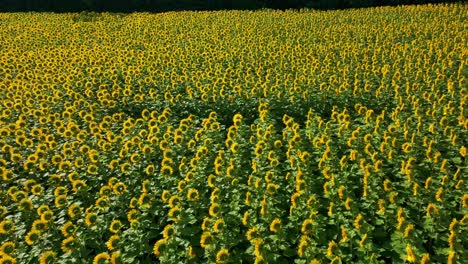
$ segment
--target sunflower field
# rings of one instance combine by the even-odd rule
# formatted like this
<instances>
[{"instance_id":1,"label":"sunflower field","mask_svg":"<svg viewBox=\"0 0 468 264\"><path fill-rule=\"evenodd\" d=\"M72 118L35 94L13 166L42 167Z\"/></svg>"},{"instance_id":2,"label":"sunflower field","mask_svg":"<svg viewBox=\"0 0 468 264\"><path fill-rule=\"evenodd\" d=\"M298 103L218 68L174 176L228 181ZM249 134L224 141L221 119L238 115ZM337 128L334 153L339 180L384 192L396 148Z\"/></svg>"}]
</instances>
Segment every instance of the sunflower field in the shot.
<instances>
[{"instance_id":1,"label":"sunflower field","mask_svg":"<svg viewBox=\"0 0 468 264\"><path fill-rule=\"evenodd\" d=\"M468 144L467 33L468 10L465 4L386 7L340 11L237 11L112 14L108 13L0 13L0 263L428 263L462 263L468 259Z\"/></svg>"}]
</instances>

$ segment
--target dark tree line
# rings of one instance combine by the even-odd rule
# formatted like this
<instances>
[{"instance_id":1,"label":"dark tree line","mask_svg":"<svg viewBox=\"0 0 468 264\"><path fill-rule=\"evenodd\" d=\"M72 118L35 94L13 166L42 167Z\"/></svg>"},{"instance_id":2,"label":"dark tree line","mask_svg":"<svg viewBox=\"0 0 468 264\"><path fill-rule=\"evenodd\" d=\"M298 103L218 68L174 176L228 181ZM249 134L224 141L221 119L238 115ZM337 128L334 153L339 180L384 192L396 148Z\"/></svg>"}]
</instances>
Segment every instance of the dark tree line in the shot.
<instances>
[{"instance_id":1,"label":"dark tree line","mask_svg":"<svg viewBox=\"0 0 468 264\"><path fill-rule=\"evenodd\" d=\"M301 8L305 7L319 9L335 9L354 8L389 5L416 4L451 2L461 2L454 0L288 0L185 0L0 0L0 12L22 12L27 11L70 12L91 11L102 12L128 12L141 11L156 12L174 10L208 10L231 9L254 9L265 8L282 9Z\"/></svg>"}]
</instances>

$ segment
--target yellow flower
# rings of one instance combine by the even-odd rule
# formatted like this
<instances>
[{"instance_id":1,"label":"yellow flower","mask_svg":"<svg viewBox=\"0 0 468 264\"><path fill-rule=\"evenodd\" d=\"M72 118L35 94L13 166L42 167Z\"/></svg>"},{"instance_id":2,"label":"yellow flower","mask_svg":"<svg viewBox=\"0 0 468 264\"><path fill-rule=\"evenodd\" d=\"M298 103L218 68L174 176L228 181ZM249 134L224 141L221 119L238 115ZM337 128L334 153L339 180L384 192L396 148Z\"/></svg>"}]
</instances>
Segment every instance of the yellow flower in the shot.
<instances>
[{"instance_id":1,"label":"yellow flower","mask_svg":"<svg viewBox=\"0 0 468 264\"><path fill-rule=\"evenodd\" d=\"M408 243L406 247L406 254L407 252L406 261L408 261L410 263L414 263L416 260L416 258L412 249L411 244Z\"/></svg>"},{"instance_id":2,"label":"yellow flower","mask_svg":"<svg viewBox=\"0 0 468 264\"><path fill-rule=\"evenodd\" d=\"M40 264L46 264L55 263L56 261L56 257L57 253L56 252L52 250L48 250L41 254L40 259Z\"/></svg>"},{"instance_id":3,"label":"yellow flower","mask_svg":"<svg viewBox=\"0 0 468 264\"><path fill-rule=\"evenodd\" d=\"M37 230L42 232L46 230L47 228L47 226L48 222L40 219L33 221L32 228L35 230Z\"/></svg>"},{"instance_id":4,"label":"yellow flower","mask_svg":"<svg viewBox=\"0 0 468 264\"><path fill-rule=\"evenodd\" d=\"M340 227L341 231L341 235L342 239L341 238L340 242L344 242L343 243L347 241L348 241L348 237L347 232L344 226L342 224Z\"/></svg>"},{"instance_id":5,"label":"yellow flower","mask_svg":"<svg viewBox=\"0 0 468 264\"><path fill-rule=\"evenodd\" d=\"M414 226L415 225L411 224L409 225L405 228L404 235L405 238L408 238L410 233L414 228Z\"/></svg>"},{"instance_id":6,"label":"yellow flower","mask_svg":"<svg viewBox=\"0 0 468 264\"><path fill-rule=\"evenodd\" d=\"M215 187L216 177L216 176L212 174L211 173L208 177L207 183L208 181L208 185L210 188L214 188Z\"/></svg>"},{"instance_id":7,"label":"yellow flower","mask_svg":"<svg viewBox=\"0 0 468 264\"><path fill-rule=\"evenodd\" d=\"M180 214L181 212L179 207L178 206L173 208L169 211L168 215L170 220L175 221L173 222L177 222L179 220Z\"/></svg>"},{"instance_id":8,"label":"yellow flower","mask_svg":"<svg viewBox=\"0 0 468 264\"><path fill-rule=\"evenodd\" d=\"M138 203L142 208L146 208L150 207L151 198L148 194L143 192L142 194L141 192L139 199L138 198Z\"/></svg>"},{"instance_id":9,"label":"yellow flower","mask_svg":"<svg viewBox=\"0 0 468 264\"><path fill-rule=\"evenodd\" d=\"M335 241L333 240L329 242L327 252L327 256L329 257L333 256L333 249L336 245Z\"/></svg>"},{"instance_id":10,"label":"yellow flower","mask_svg":"<svg viewBox=\"0 0 468 264\"><path fill-rule=\"evenodd\" d=\"M367 232L362 238L359 243L360 247L363 248L364 246L364 244L366 240L368 235L367 236Z\"/></svg>"},{"instance_id":11,"label":"yellow flower","mask_svg":"<svg viewBox=\"0 0 468 264\"><path fill-rule=\"evenodd\" d=\"M68 209L68 215L71 217L69 218L74 218L80 215L82 211L79 205L75 203L76 204L72 204Z\"/></svg>"},{"instance_id":12,"label":"yellow flower","mask_svg":"<svg viewBox=\"0 0 468 264\"><path fill-rule=\"evenodd\" d=\"M39 230L34 230L34 229L30 231L26 234L25 241L28 245L30 245L34 244L37 240L39 240L41 233Z\"/></svg>"},{"instance_id":13,"label":"yellow flower","mask_svg":"<svg viewBox=\"0 0 468 264\"><path fill-rule=\"evenodd\" d=\"M362 226L361 223L360 223L363 218L363 216L359 213L356 218L355 217L354 224L355 228L359 230Z\"/></svg>"},{"instance_id":14,"label":"yellow flower","mask_svg":"<svg viewBox=\"0 0 468 264\"><path fill-rule=\"evenodd\" d=\"M72 182L72 188L75 193L76 193L80 191L85 187L87 186L86 182L85 182L81 180L76 180Z\"/></svg>"},{"instance_id":15,"label":"yellow flower","mask_svg":"<svg viewBox=\"0 0 468 264\"><path fill-rule=\"evenodd\" d=\"M68 221L62 226L61 231L63 235L63 236L67 237L73 235L77 230L77 226L75 225L70 221Z\"/></svg>"},{"instance_id":16,"label":"yellow flower","mask_svg":"<svg viewBox=\"0 0 468 264\"><path fill-rule=\"evenodd\" d=\"M121 167L121 172L124 173L128 173L129 171L130 166L131 168L131 164L126 162L122 164Z\"/></svg>"},{"instance_id":17,"label":"yellow flower","mask_svg":"<svg viewBox=\"0 0 468 264\"><path fill-rule=\"evenodd\" d=\"M212 203L209 209L209 212L210 216L215 217L220 213L220 207L218 203Z\"/></svg>"},{"instance_id":18,"label":"yellow flower","mask_svg":"<svg viewBox=\"0 0 468 264\"><path fill-rule=\"evenodd\" d=\"M201 247L206 249L207 248L210 246L213 241L213 238L210 232L203 232L203 233L201 237L200 243Z\"/></svg>"},{"instance_id":19,"label":"yellow flower","mask_svg":"<svg viewBox=\"0 0 468 264\"><path fill-rule=\"evenodd\" d=\"M421 264L427 264L430 259L429 254L430 253L425 253L422 257L420 263Z\"/></svg>"},{"instance_id":20,"label":"yellow flower","mask_svg":"<svg viewBox=\"0 0 468 264\"><path fill-rule=\"evenodd\" d=\"M177 195L173 195L169 200L169 205L172 209L173 208L177 206L180 205L181 200L179 196Z\"/></svg>"},{"instance_id":21,"label":"yellow flower","mask_svg":"<svg viewBox=\"0 0 468 264\"><path fill-rule=\"evenodd\" d=\"M345 202L345 206L346 210L350 211L351 209L350 204L352 200L348 197L347 198Z\"/></svg>"},{"instance_id":22,"label":"yellow flower","mask_svg":"<svg viewBox=\"0 0 468 264\"><path fill-rule=\"evenodd\" d=\"M96 207L100 210L104 210L108 208L110 205L109 198L106 196L101 196L101 197L97 199L95 203Z\"/></svg>"},{"instance_id":23,"label":"yellow flower","mask_svg":"<svg viewBox=\"0 0 468 264\"><path fill-rule=\"evenodd\" d=\"M15 243L10 241L7 241L2 244L0 248L0 256L2 252L3 253L7 255L12 255L15 249Z\"/></svg>"},{"instance_id":24,"label":"yellow flower","mask_svg":"<svg viewBox=\"0 0 468 264\"><path fill-rule=\"evenodd\" d=\"M456 234L455 232L451 231L449 236L448 239L448 243L450 248L453 248L455 244L455 240Z\"/></svg>"},{"instance_id":25,"label":"yellow flower","mask_svg":"<svg viewBox=\"0 0 468 264\"><path fill-rule=\"evenodd\" d=\"M33 194L37 196L38 196L42 194L44 189L40 184L35 184L37 185L32 186L31 190L32 194Z\"/></svg>"},{"instance_id":26,"label":"yellow flower","mask_svg":"<svg viewBox=\"0 0 468 264\"><path fill-rule=\"evenodd\" d=\"M33 205L31 200L28 198L24 198L19 201L19 206L18 206L20 210L22 210L29 211L33 209Z\"/></svg>"},{"instance_id":27,"label":"yellow flower","mask_svg":"<svg viewBox=\"0 0 468 264\"><path fill-rule=\"evenodd\" d=\"M93 262L93 264L102 264L110 262L110 256L109 254L104 252L105 253L100 253L94 257Z\"/></svg>"},{"instance_id":28,"label":"yellow flower","mask_svg":"<svg viewBox=\"0 0 468 264\"><path fill-rule=\"evenodd\" d=\"M121 228L122 228L122 224L121 221L117 220L113 220L110 225L109 227L109 231L113 233L118 233Z\"/></svg>"},{"instance_id":29,"label":"yellow flower","mask_svg":"<svg viewBox=\"0 0 468 264\"><path fill-rule=\"evenodd\" d=\"M85 223L88 227L93 225L97 223L97 214L95 213L87 213L85 217Z\"/></svg>"},{"instance_id":30,"label":"yellow flower","mask_svg":"<svg viewBox=\"0 0 468 264\"><path fill-rule=\"evenodd\" d=\"M216 255L216 262L219 263L226 263L228 260L229 254L227 249L221 249L221 251L220 249Z\"/></svg>"},{"instance_id":31,"label":"yellow flower","mask_svg":"<svg viewBox=\"0 0 468 264\"><path fill-rule=\"evenodd\" d=\"M307 219L302 223L301 232L305 235L306 235L310 234L313 230L313 220L311 219Z\"/></svg>"},{"instance_id":32,"label":"yellow flower","mask_svg":"<svg viewBox=\"0 0 468 264\"><path fill-rule=\"evenodd\" d=\"M447 264L453 264L454 262L455 255L455 251L451 250L449 253L447 261Z\"/></svg>"},{"instance_id":33,"label":"yellow flower","mask_svg":"<svg viewBox=\"0 0 468 264\"><path fill-rule=\"evenodd\" d=\"M258 228L256 227L252 227L254 228L250 228L247 232L247 239L250 241L257 237L258 233Z\"/></svg>"},{"instance_id":34,"label":"yellow flower","mask_svg":"<svg viewBox=\"0 0 468 264\"><path fill-rule=\"evenodd\" d=\"M333 215L333 211L334 203L332 202L330 202L328 210L328 213L327 213L329 217L332 217Z\"/></svg>"},{"instance_id":35,"label":"yellow flower","mask_svg":"<svg viewBox=\"0 0 468 264\"><path fill-rule=\"evenodd\" d=\"M462 157L466 157L467 153L467 148L464 146L462 146L459 151L459 152Z\"/></svg>"},{"instance_id":36,"label":"yellow flower","mask_svg":"<svg viewBox=\"0 0 468 264\"><path fill-rule=\"evenodd\" d=\"M218 218L213 226L214 232L216 233L220 233L224 227L225 225L225 223L223 219L221 217L219 220Z\"/></svg>"},{"instance_id":37,"label":"yellow flower","mask_svg":"<svg viewBox=\"0 0 468 264\"><path fill-rule=\"evenodd\" d=\"M426 208L426 216L431 216L433 214L438 214L438 208L435 204L431 203L430 202Z\"/></svg>"},{"instance_id":38,"label":"yellow flower","mask_svg":"<svg viewBox=\"0 0 468 264\"><path fill-rule=\"evenodd\" d=\"M308 241L308 237L306 236L301 236L300 242L298 246L298 253L299 257L303 257L307 249L309 244Z\"/></svg>"},{"instance_id":39,"label":"yellow flower","mask_svg":"<svg viewBox=\"0 0 468 264\"><path fill-rule=\"evenodd\" d=\"M441 188L439 188L437 192L435 197L438 202L442 202L441 195L442 197L443 189Z\"/></svg>"},{"instance_id":40,"label":"yellow flower","mask_svg":"<svg viewBox=\"0 0 468 264\"><path fill-rule=\"evenodd\" d=\"M167 224L169 225L166 225L163 231L163 237L166 239L172 236L175 232L173 226L171 224Z\"/></svg>"},{"instance_id":41,"label":"yellow flower","mask_svg":"<svg viewBox=\"0 0 468 264\"><path fill-rule=\"evenodd\" d=\"M109 251L112 251L116 249L120 240L120 236L116 235L112 235L107 242L106 245Z\"/></svg>"},{"instance_id":42,"label":"yellow flower","mask_svg":"<svg viewBox=\"0 0 468 264\"><path fill-rule=\"evenodd\" d=\"M266 188L268 193L271 194L275 194L277 191L279 187L276 184L270 183L266 186L268 187Z\"/></svg>"},{"instance_id":43,"label":"yellow flower","mask_svg":"<svg viewBox=\"0 0 468 264\"><path fill-rule=\"evenodd\" d=\"M147 166L145 170L145 173L149 176L154 174L155 172L155 166L152 164L151 164Z\"/></svg>"},{"instance_id":44,"label":"yellow flower","mask_svg":"<svg viewBox=\"0 0 468 264\"><path fill-rule=\"evenodd\" d=\"M168 176L173 174L173 168L170 166L163 166L160 171L162 175Z\"/></svg>"},{"instance_id":45,"label":"yellow flower","mask_svg":"<svg viewBox=\"0 0 468 264\"><path fill-rule=\"evenodd\" d=\"M277 218L273 220L270 225L270 231L274 233L278 233L280 231L281 227L281 220Z\"/></svg>"},{"instance_id":46,"label":"yellow flower","mask_svg":"<svg viewBox=\"0 0 468 264\"><path fill-rule=\"evenodd\" d=\"M0 263L3 264L16 264L16 259L8 255L2 254L2 258L0 258Z\"/></svg>"},{"instance_id":47,"label":"yellow flower","mask_svg":"<svg viewBox=\"0 0 468 264\"><path fill-rule=\"evenodd\" d=\"M65 206L65 205L67 202L67 196L65 195L59 195L55 197L55 206L60 208L61 207Z\"/></svg>"}]
</instances>

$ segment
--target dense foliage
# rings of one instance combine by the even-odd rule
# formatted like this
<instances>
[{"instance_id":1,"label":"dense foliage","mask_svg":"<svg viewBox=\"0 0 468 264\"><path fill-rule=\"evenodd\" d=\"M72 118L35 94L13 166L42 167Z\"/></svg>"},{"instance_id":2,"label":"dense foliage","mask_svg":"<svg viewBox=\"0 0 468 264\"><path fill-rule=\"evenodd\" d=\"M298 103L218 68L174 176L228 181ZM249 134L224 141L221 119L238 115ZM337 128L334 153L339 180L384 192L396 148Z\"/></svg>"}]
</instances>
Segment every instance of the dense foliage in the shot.
<instances>
[{"instance_id":1,"label":"dense foliage","mask_svg":"<svg viewBox=\"0 0 468 264\"><path fill-rule=\"evenodd\" d=\"M172 10L208 10L231 9L248 9L269 8L278 9L301 8L332 9L353 8L392 5L417 4L434 3L461 2L456 0L290 0L286 1L282 0L65 0L0 0L0 11L38 11L71 12L85 11L110 12L124 12L143 11L156 12Z\"/></svg>"},{"instance_id":2,"label":"dense foliage","mask_svg":"<svg viewBox=\"0 0 468 264\"><path fill-rule=\"evenodd\" d=\"M467 42L466 33L467 9L460 4L374 8L326 12L260 11L172 12L157 14L137 13L128 15L102 14L0 13L0 196L0 263L305 263L460 263L467 259L468 194L467 189Z\"/></svg>"}]
</instances>

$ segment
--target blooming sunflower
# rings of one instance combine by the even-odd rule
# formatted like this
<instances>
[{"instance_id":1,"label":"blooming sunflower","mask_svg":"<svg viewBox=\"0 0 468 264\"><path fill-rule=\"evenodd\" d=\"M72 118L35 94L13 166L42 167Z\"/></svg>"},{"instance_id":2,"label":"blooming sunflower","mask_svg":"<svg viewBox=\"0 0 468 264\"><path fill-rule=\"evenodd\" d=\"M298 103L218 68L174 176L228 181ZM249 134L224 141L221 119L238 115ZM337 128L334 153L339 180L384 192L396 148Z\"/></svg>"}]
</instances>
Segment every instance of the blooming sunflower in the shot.
<instances>
[{"instance_id":1,"label":"blooming sunflower","mask_svg":"<svg viewBox=\"0 0 468 264\"><path fill-rule=\"evenodd\" d=\"M93 262L93 264L105 264L110 263L111 258L109 254L104 252L102 253L100 253L94 257Z\"/></svg>"},{"instance_id":2,"label":"blooming sunflower","mask_svg":"<svg viewBox=\"0 0 468 264\"><path fill-rule=\"evenodd\" d=\"M52 250L49 250L42 253L39 260L40 260L40 264L51 264L56 263L56 258L57 254L56 252Z\"/></svg>"}]
</instances>

